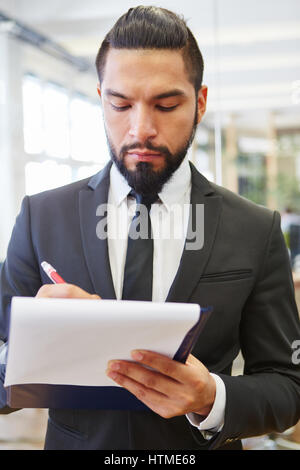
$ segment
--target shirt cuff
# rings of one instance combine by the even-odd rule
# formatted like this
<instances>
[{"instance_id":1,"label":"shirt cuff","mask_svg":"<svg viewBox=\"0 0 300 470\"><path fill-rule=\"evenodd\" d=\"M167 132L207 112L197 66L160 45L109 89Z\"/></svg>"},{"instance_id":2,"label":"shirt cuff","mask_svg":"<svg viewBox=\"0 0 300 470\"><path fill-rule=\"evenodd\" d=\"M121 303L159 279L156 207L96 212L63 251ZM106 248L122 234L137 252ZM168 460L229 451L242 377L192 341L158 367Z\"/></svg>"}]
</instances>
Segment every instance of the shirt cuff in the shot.
<instances>
[{"instance_id":1,"label":"shirt cuff","mask_svg":"<svg viewBox=\"0 0 300 470\"><path fill-rule=\"evenodd\" d=\"M210 375L213 377L216 383L216 394L214 403L212 408L208 416L204 419L199 415L195 413L191 413L185 414L190 423L201 431L204 437L210 439L212 435L221 430L224 424L224 420L226 401L226 392L225 385L223 381L218 375L211 373Z\"/></svg>"}]
</instances>

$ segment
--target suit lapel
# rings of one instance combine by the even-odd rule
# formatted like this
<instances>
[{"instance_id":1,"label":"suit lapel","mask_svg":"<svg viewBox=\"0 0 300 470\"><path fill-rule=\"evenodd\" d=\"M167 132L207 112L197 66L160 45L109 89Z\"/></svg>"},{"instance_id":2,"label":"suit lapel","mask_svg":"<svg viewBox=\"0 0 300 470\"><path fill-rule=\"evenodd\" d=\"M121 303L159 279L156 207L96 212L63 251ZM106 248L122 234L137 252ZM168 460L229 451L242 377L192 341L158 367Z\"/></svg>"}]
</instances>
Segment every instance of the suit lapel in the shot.
<instances>
[{"instance_id":1,"label":"suit lapel","mask_svg":"<svg viewBox=\"0 0 300 470\"><path fill-rule=\"evenodd\" d=\"M166 300L168 302L187 302L200 279L204 271L211 252L216 234L221 211L221 197L214 195L214 191L209 183L195 168L191 163L192 177L191 204L188 234L181 260L180 265ZM191 230L194 228L190 225L192 220L191 214L195 214L197 204L203 204L204 210L204 240L203 247L199 249L187 249L187 241L192 238ZM193 216L193 222L200 222ZM202 228L198 226L198 231Z\"/></svg>"},{"instance_id":2,"label":"suit lapel","mask_svg":"<svg viewBox=\"0 0 300 470\"><path fill-rule=\"evenodd\" d=\"M107 237L103 239L99 238L97 232L99 225L106 215L104 212L101 217L97 211L99 206L107 204L110 179L110 174L111 162L109 162L103 170L91 178L86 188L80 191L79 196L79 206L81 233L85 258L90 276L95 292L103 298L108 299L116 299L109 260Z\"/></svg>"}]
</instances>

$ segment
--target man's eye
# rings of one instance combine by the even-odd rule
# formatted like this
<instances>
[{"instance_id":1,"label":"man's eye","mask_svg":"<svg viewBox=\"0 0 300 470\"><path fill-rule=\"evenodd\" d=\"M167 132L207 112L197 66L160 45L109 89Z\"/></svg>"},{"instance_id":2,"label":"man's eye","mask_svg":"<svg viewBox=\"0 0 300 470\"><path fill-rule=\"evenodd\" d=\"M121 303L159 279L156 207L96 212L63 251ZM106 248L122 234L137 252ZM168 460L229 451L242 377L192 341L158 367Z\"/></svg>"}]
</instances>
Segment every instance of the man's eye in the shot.
<instances>
[{"instance_id":1,"label":"man's eye","mask_svg":"<svg viewBox=\"0 0 300 470\"><path fill-rule=\"evenodd\" d=\"M161 111L165 112L169 112L176 109L178 105L173 106L169 107L158 105L157 104L157 108Z\"/></svg>"},{"instance_id":2,"label":"man's eye","mask_svg":"<svg viewBox=\"0 0 300 470\"><path fill-rule=\"evenodd\" d=\"M117 106L111 103L112 108L117 111L120 111L121 112L126 110L129 109L130 106L129 105L123 106Z\"/></svg>"}]
</instances>

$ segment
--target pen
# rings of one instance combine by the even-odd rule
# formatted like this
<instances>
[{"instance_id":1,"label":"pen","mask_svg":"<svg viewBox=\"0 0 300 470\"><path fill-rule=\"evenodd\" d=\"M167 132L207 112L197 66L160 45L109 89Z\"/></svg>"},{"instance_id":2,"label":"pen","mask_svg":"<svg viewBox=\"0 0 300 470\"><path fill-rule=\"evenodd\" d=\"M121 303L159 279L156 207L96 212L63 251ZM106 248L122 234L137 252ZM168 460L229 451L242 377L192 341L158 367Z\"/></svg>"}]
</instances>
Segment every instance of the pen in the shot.
<instances>
[{"instance_id":1,"label":"pen","mask_svg":"<svg viewBox=\"0 0 300 470\"><path fill-rule=\"evenodd\" d=\"M56 284L65 283L64 279L63 279L51 265L45 261L44 260L41 264L42 267L45 272L51 280L52 282Z\"/></svg>"}]
</instances>

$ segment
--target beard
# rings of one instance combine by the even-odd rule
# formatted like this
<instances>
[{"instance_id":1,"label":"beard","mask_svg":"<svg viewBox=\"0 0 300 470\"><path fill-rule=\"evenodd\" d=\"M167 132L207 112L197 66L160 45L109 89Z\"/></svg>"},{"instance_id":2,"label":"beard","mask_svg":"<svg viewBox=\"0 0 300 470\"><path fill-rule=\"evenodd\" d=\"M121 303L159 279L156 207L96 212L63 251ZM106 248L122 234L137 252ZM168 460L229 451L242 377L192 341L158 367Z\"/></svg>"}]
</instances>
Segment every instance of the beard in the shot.
<instances>
[{"instance_id":1,"label":"beard","mask_svg":"<svg viewBox=\"0 0 300 470\"><path fill-rule=\"evenodd\" d=\"M108 146L111 158L116 165L121 174L125 177L130 187L137 193L142 195L157 194L160 192L165 184L179 167L186 156L187 152L193 141L197 127L197 106L192 129L188 138L177 152L173 154L169 151L167 147L163 146L155 147L148 139L143 145L139 142L122 147L118 157L112 143L107 135ZM125 155L130 150L141 148L157 152L164 156L165 164L161 170L155 171L153 170L151 162L138 162L134 171L127 169L124 162Z\"/></svg>"}]
</instances>

